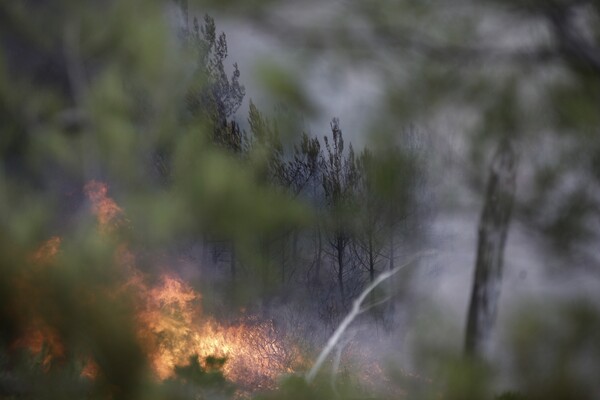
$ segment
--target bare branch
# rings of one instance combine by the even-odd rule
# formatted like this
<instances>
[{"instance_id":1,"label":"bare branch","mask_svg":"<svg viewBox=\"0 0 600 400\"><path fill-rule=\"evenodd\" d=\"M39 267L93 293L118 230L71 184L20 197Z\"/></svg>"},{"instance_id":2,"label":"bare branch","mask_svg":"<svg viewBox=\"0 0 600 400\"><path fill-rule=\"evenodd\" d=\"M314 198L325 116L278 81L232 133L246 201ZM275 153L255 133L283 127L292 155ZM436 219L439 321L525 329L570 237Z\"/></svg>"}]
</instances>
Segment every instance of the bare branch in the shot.
<instances>
[{"instance_id":1,"label":"bare branch","mask_svg":"<svg viewBox=\"0 0 600 400\"><path fill-rule=\"evenodd\" d=\"M344 349L350 342L355 335L357 331L354 331L343 340L338 343L332 366L331 382L330 383L333 391L339 398L339 393L337 389L336 381L336 377L339 370L339 365L340 367L342 353Z\"/></svg>"},{"instance_id":2,"label":"bare branch","mask_svg":"<svg viewBox=\"0 0 600 400\"><path fill-rule=\"evenodd\" d=\"M307 382L312 382L327 357L336 346L347 329L356 317L364 311L362 304L367 297L377 286L397 273L401 270L408 266L421 257L434 254L435 251L430 250L418 253L411 258L408 262L393 269L385 272L381 274L363 290L359 297L354 300L351 310L334 332L321 352L313 366L307 374L306 377Z\"/></svg>"}]
</instances>

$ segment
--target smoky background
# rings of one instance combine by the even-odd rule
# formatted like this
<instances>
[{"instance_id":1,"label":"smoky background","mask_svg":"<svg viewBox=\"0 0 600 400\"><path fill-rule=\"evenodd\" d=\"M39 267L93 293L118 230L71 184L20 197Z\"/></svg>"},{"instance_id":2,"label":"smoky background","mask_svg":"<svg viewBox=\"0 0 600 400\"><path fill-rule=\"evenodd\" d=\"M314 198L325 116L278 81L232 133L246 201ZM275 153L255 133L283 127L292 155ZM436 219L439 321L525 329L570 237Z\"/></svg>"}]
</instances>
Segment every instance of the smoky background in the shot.
<instances>
[{"instance_id":1,"label":"smoky background","mask_svg":"<svg viewBox=\"0 0 600 400\"><path fill-rule=\"evenodd\" d=\"M266 398L372 397L399 398L594 398L597 394L598 273L596 248L598 216L598 5L595 1L509 2L309 2L144 2L132 1L47 5L33 1L0 7L3 52L0 90L2 101L1 247L2 395L10 398L63 396L66 392L88 397L232 397L218 364L191 362L165 383L155 379L135 321L144 290L120 289L133 273L114 258L125 245L135 256L135 270L144 275L149 287L161 287L164 274L173 274L197 293L195 315L207 315L228 328L269 322L268 331L296 357ZM369 282L427 250L433 250L379 285L363 305L366 309L350 326L314 382L302 378ZM17 344L38 321L54 331L64 349L59 356L49 343L37 352ZM102 181L120 209L107 216L111 233L103 234L96 204L85 188ZM60 237L60 248L43 269L32 255L51 237ZM512 157L513 180L494 192L493 183L507 171L494 165L497 154ZM79 376L89 356L101 371L91 380ZM266 346L261 330L245 339L253 350ZM469 320L475 292L486 306ZM173 317L184 311L163 301L158 307ZM263 349L266 358L285 357L285 351ZM244 382L245 396L258 388ZM474 324L474 339L468 339L469 323ZM243 368L260 369L255 359ZM156 339L163 344L181 337ZM45 364L46 352L56 360Z\"/></svg>"}]
</instances>

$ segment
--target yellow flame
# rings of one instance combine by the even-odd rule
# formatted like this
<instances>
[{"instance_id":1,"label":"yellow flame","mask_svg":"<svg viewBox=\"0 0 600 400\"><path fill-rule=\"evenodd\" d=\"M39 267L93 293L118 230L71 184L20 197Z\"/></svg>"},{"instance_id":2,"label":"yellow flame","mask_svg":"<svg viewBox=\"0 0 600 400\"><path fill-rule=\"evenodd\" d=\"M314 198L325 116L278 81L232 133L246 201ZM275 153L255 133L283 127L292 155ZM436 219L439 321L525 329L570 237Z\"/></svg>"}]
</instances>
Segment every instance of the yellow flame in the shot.
<instances>
[{"instance_id":1,"label":"yellow flame","mask_svg":"<svg viewBox=\"0 0 600 400\"><path fill-rule=\"evenodd\" d=\"M198 356L202 362L208 356L223 357L227 359L223 372L227 378L248 390L274 387L276 378L282 374L293 372L293 366L301 360L300 353L296 347L283 341L271 321L265 321L255 317L247 317L233 324L223 324L209 316L203 315L201 305L201 295L188 284L174 274L166 274L160 277L158 284L150 285L145 275L135 267L135 255L124 243L117 249L116 262L127 271L128 279L118 289L134 292L136 308L135 312L138 338L146 352L152 369L159 380L173 377L176 366L185 365L192 356ZM126 222L123 211L108 194L107 184L92 180L83 188L92 205L92 210L98 221L100 231L104 234L110 234ZM53 358L61 357L65 351L57 334L40 324L23 338L20 345L27 347L35 354L41 353L44 344L51 346L45 363L49 364ZM62 238L52 237L31 255L35 263L46 263L51 261L59 251ZM87 359L81 375L92 379L98 375L98 368L93 360Z\"/></svg>"},{"instance_id":2,"label":"yellow flame","mask_svg":"<svg viewBox=\"0 0 600 400\"><path fill-rule=\"evenodd\" d=\"M299 359L299 352L293 345L284 345L270 321L261 321L257 318L249 318L231 325L226 325L218 322L213 318L201 314L200 295L188 285L176 277L164 275L159 286L150 288L138 287L138 294L145 300L137 315L139 320L138 334L148 353L155 372L161 380L173 376L175 366L186 364L190 356L198 356L202 360L208 356L225 357L227 361L224 367L224 373L228 378L244 387L263 388L273 387L276 379L280 374L292 372L292 367Z\"/></svg>"}]
</instances>

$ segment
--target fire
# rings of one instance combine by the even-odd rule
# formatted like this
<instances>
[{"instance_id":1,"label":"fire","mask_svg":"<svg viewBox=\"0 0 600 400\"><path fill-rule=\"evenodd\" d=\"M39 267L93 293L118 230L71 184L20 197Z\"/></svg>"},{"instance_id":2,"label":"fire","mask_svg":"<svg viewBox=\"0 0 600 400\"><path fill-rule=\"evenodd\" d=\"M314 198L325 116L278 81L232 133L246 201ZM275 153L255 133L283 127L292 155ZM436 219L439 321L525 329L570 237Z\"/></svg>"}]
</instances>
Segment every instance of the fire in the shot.
<instances>
[{"instance_id":1,"label":"fire","mask_svg":"<svg viewBox=\"0 0 600 400\"><path fill-rule=\"evenodd\" d=\"M53 361L61 359L65 354L65 349L59 335L56 331L37 319L31 322L30 326L26 330L23 336L13 344L13 348L27 348L34 354L39 356L41 365L43 370L47 371L51 368Z\"/></svg>"},{"instance_id":2,"label":"fire","mask_svg":"<svg viewBox=\"0 0 600 400\"><path fill-rule=\"evenodd\" d=\"M92 210L98 220L100 231L103 233L108 233L114 231L120 225L124 215L123 211L112 198L108 197L108 188L106 184L93 180L85 184L84 191L92 204Z\"/></svg>"},{"instance_id":3,"label":"fire","mask_svg":"<svg viewBox=\"0 0 600 400\"><path fill-rule=\"evenodd\" d=\"M209 356L214 356L227 359L224 368L225 376L245 388L268 388L273 386L277 377L282 374L292 372L292 366L299 358L299 353L294 346L284 344L270 321L260 321L255 318L247 318L234 324L227 325L217 322L214 318L202 315L200 304L200 296L188 285L175 277L165 275L158 286L147 288L141 287L138 293L146 300L138 314L140 339L148 350L154 371L162 379L173 377L175 366L186 364L191 356L197 356L202 360Z\"/></svg>"},{"instance_id":4,"label":"fire","mask_svg":"<svg viewBox=\"0 0 600 400\"><path fill-rule=\"evenodd\" d=\"M32 254L31 259L35 264L43 264L53 260L56 256L59 250L61 243L62 239L57 236L52 237L44 243Z\"/></svg>"},{"instance_id":5,"label":"fire","mask_svg":"<svg viewBox=\"0 0 600 400\"><path fill-rule=\"evenodd\" d=\"M40 290L36 286L34 277L54 260L59 250L61 243L61 237L55 236L42 243L28 258L29 268L23 268L20 272L17 279L14 283L23 297L18 303L28 305L23 309L19 309L19 314L24 319L22 335L10 346L14 349L25 348L30 350L35 355L39 357L39 361L43 370L47 371L51 368L53 361L62 359L65 353L65 349L58 333L44 322L45 321L32 311L33 305L37 299L35 295Z\"/></svg>"},{"instance_id":6,"label":"fire","mask_svg":"<svg viewBox=\"0 0 600 400\"><path fill-rule=\"evenodd\" d=\"M115 263L126 272L127 279L118 290L127 290L134 294L136 333L141 346L145 349L150 366L156 377L161 380L174 377L175 367L188 364L190 357L198 357L201 363L210 356L226 359L223 369L224 375L243 389L250 390L274 387L276 378L282 374L293 372L293 368L301 359L298 349L290 344L286 344L271 322L252 317L246 317L235 323L221 323L214 318L203 314L201 305L202 295L173 273L163 274L156 283L149 283L149 278L135 267L135 255L126 244L120 244L115 255ZM127 222L122 209L109 197L107 184L92 180L84 188L98 222L100 232L104 234L113 233ZM41 354L45 347L49 350L43 361L46 366L63 355L65 350L59 336L41 323L33 327L17 345L25 347L35 354ZM35 264L45 264L53 260L60 251L61 238L53 237L33 252L31 258ZM98 376L98 368L92 359L87 359L81 375L90 378Z\"/></svg>"}]
</instances>

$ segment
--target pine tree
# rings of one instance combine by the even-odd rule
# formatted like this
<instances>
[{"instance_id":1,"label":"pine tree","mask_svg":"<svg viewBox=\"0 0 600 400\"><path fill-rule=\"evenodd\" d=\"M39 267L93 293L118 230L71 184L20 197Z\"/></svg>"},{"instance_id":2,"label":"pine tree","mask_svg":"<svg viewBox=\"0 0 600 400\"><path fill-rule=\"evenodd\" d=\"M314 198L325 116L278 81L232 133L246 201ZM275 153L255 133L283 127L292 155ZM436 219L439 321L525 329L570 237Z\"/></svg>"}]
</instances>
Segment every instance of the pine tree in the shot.
<instances>
[{"instance_id":1,"label":"pine tree","mask_svg":"<svg viewBox=\"0 0 600 400\"><path fill-rule=\"evenodd\" d=\"M344 281L345 271L348 264L347 251L353 237L353 228L352 211L355 205L355 196L359 178L357 165L352 145L349 146L348 151L344 153L344 143L342 131L338 119L334 118L331 123L331 140L326 136L324 137L325 151L321 161L322 167L322 184L324 191L325 199L329 212L328 242L334 256L337 273L337 277L341 303L346 304L346 293Z\"/></svg>"}]
</instances>

